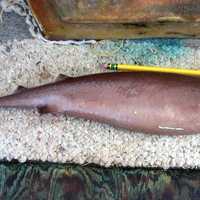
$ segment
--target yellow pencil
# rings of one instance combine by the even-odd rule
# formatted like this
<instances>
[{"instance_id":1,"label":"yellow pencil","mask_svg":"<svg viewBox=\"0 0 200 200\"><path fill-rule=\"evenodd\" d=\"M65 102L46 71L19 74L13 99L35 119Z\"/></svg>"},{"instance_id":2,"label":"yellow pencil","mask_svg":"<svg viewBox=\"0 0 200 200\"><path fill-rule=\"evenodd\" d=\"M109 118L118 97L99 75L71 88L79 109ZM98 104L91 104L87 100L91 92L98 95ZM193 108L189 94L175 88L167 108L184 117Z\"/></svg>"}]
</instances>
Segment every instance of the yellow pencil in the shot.
<instances>
[{"instance_id":1,"label":"yellow pencil","mask_svg":"<svg viewBox=\"0 0 200 200\"><path fill-rule=\"evenodd\" d=\"M168 68L153 66L147 66L137 65L119 64L106 64L101 66L103 67L103 68L111 70L122 71L128 71L145 72L169 73L178 74L194 76L200 76L200 70L198 69L188 69L172 68Z\"/></svg>"}]
</instances>

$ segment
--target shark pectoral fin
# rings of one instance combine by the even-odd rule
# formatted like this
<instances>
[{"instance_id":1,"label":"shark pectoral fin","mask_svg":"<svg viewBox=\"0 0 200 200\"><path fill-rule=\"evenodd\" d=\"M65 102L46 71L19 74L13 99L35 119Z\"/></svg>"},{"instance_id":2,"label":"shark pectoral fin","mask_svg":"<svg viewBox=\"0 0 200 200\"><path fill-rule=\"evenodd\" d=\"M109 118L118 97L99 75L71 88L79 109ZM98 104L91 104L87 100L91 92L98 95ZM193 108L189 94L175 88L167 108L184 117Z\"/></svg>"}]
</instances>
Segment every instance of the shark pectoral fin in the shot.
<instances>
[{"instance_id":1,"label":"shark pectoral fin","mask_svg":"<svg viewBox=\"0 0 200 200\"><path fill-rule=\"evenodd\" d=\"M43 114L51 113L51 111L48 106L42 106L37 108L38 112L38 113L42 115Z\"/></svg>"},{"instance_id":2,"label":"shark pectoral fin","mask_svg":"<svg viewBox=\"0 0 200 200\"><path fill-rule=\"evenodd\" d=\"M37 107L38 113L41 114L41 115L50 113L54 115L55 116L61 116L59 115L63 112L59 112L59 110L57 110L57 108L53 106L47 106L49 105L45 106Z\"/></svg>"},{"instance_id":3,"label":"shark pectoral fin","mask_svg":"<svg viewBox=\"0 0 200 200\"><path fill-rule=\"evenodd\" d=\"M17 87L14 93L16 93L14 94L20 93L27 90L29 88L26 88L22 86L18 85L20 86L17 86Z\"/></svg>"},{"instance_id":4,"label":"shark pectoral fin","mask_svg":"<svg viewBox=\"0 0 200 200\"><path fill-rule=\"evenodd\" d=\"M68 75L60 74L59 74L56 79L56 81L60 81L72 78L73 77L66 76Z\"/></svg>"}]
</instances>

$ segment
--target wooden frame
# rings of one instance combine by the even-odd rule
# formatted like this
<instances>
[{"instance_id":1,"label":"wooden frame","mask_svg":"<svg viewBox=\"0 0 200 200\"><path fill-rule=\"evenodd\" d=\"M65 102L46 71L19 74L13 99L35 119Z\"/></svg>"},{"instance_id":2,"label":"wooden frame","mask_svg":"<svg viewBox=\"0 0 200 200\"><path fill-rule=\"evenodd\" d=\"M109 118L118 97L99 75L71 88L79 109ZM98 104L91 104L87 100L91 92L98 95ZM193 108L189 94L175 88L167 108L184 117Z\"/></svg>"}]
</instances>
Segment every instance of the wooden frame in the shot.
<instances>
[{"instance_id":1,"label":"wooden frame","mask_svg":"<svg viewBox=\"0 0 200 200\"><path fill-rule=\"evenodd\" d=\"M116 0L73 0L75 1L67 0L29 0L29 4L35 17L41 26L44 34L46 38L56 40L73 39L77 40L84 39L127 39L153 37L199 37L200 33L200 5L197 0ZM75 2L75 5L81 2L83 5L75 8L69 6L71 2ZM100 4L90 8L90 2L96 2ZM73 8L75 11L68 11ZM113 5L109 2L115 2Z\"/></svg>"}]
</instances>

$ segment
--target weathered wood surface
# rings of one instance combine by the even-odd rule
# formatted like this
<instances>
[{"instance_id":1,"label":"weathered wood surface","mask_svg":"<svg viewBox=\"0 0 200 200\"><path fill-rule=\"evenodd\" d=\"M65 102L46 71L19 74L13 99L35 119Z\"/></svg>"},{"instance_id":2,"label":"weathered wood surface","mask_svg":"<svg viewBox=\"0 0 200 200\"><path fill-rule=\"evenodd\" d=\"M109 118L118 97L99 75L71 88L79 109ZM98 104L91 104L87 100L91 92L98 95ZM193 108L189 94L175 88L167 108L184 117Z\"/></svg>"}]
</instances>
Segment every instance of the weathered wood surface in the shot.
<instances>
[{"instance_id":1,"label":"weathered wood surface","mask_svg":"<svg viewBox=\"0 0 200 200\"><path fill-rule=\"evenodd\" d=\"M130 38L153 37L199 37L200 33L200 4L199 0L119 0L28 0L35 16L41 25L47 38L54 39L121 39Z\"/></svg>"}]
</instances>

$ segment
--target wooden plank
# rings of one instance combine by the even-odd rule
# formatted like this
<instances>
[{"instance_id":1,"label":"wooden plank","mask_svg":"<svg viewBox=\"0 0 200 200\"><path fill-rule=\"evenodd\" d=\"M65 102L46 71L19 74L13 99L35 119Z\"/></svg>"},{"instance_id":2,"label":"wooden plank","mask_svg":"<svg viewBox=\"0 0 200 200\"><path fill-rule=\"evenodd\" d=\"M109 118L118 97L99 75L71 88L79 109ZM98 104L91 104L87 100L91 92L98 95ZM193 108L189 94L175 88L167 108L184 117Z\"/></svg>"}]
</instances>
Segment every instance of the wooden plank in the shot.
<instances>
[{"instance_id":1,"label":"wooden plank","mask_svg":"<svg viewBox=\"0 0 200 200\"><path fill-rule=\"evenodd\" d=\"M50 39L117 39L149 37L199 37L200 33L200 3L196 0L116 0L29 0L29 3L36 18L43 28L45 36Z\"/></svg>"},{"instance_id":2,"label":"wooden plank","mask_svg":"<svg viewBox=\"0 0 200 200\"><path fill-rule=\"evenodd\" d=\"M129 23L138 22L149 22L155 21L164 16L165 17L177 19L181 20L191 20L200 18L200 7L197 1L179 0L142 0L55 0L51 1L52 5L56 8L56 12L61 19L66 22L79 23L108 23L124 23L131 22Z\"/></svg>"}]
</instances>

